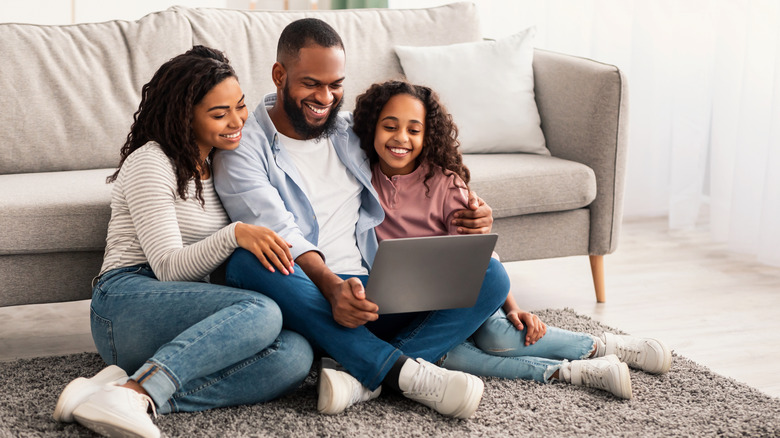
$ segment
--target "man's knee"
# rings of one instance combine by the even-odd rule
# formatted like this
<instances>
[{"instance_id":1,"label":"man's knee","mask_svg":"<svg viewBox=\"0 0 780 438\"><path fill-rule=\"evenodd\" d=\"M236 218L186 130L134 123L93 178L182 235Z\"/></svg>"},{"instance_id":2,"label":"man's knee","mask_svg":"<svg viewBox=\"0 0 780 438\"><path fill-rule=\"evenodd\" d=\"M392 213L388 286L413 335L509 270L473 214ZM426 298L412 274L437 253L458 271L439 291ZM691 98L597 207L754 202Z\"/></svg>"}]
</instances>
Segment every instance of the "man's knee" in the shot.
<instances>
[{"instance_id":1,"label":"man's knee","mask_svg":"<svg viewBox=\"0 0 780 438\"><path fill-rule=\"evenodd\" d=\"M256 263L259 264L254 255L250 252L242 248L237 248L229 258L225 266L226 268L227 280L230 281L230 277L235 277L242 272L244 272L248 269L252 269L252 265Z\"/></svg>"},{"instance_id":2,"label":"man's knee","mask_svg":"<svg viewBox=\"0 0 780 438\"><path fill-rule=\"evenodd\" d=\"M237 248L227 261L225 271L225 282L229 286L261 292L267 291L264 285L268 283L267 275L282 274L269 272L259 261L255 255L248 251L242 248Z\"/></svg>"}]
</instances>

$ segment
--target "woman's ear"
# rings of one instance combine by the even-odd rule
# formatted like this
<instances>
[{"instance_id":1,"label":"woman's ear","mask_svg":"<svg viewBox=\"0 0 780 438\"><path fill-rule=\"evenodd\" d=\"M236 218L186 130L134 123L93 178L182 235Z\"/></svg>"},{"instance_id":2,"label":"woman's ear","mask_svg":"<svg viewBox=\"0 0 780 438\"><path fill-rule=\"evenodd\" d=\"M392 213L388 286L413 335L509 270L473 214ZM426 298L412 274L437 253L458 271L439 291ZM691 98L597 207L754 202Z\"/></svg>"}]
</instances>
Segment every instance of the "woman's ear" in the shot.
<instances>
[{"instance_id":1,"label":"woman's ear","mask_svg":"<svg viewBox=\"0 0 780 438\"><path fill-rule=\"evenodd\" d=\"M286 70L282 64L278 62L273 64L272 71L272 79L276 87L279 89L283 88L286 78Z\"/></svg>"}]
</instances>

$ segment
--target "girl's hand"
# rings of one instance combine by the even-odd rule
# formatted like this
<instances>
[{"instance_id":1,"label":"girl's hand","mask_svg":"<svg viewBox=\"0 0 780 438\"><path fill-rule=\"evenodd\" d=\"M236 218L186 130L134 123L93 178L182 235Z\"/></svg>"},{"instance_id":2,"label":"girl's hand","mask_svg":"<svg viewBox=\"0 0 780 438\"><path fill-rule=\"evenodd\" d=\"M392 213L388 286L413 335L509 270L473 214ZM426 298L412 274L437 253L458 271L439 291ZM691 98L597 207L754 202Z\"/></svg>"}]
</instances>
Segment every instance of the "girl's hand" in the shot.
<instances>
[{"instance_id":1,"label":"girl's hand","mask_svg":"<svg viewBox=\"0 0 780 438\"><path fill-rule=\"evenodd\" d=\"M235 228L236 239L239 246L251 252L256 256L263 266L271 272L275 272L274 265L286 276L293 271L293 259L289 249L291 245L273 231L265 227L246 224L239 222Z\"/></svg>"},{"instance_id":2,"label":"girl's hand","mask_svg":"<svg viewBox=\"0 0 780 438\"><path fill-rule=\"evenodd\" d=\"M527 327L525 344L527 346L534 344L546 334L546 325L534 314L520 310L514 310L507 313L507 319L520 331Z\"/></svg>"}]
</instances>

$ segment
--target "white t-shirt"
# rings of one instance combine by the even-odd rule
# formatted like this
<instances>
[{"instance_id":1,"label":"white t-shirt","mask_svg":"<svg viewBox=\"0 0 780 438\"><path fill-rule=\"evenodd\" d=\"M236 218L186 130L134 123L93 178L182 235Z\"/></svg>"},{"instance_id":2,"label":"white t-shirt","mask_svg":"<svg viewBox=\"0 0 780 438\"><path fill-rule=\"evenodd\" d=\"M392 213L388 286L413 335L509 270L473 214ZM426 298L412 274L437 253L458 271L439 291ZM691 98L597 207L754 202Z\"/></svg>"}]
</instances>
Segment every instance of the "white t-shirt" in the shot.
<instances>
[{"instance_id":1,"label":"white t-shirt","mask_svg":"<svg viewBox=\"0 0 780 438\"><path fill-rule=\"evenodd\" d=\"M361 204L360 197L363 187L340 160L329 139L298 140L279 134L282 143L294 162L302 180L302 188L312 205L316 215L319 229L318 247L325 257L326 266L336 274L357 275L367 275L368 271L362 264L362 258L356 241L355 232Z\"/></svg>"}]
</instances>

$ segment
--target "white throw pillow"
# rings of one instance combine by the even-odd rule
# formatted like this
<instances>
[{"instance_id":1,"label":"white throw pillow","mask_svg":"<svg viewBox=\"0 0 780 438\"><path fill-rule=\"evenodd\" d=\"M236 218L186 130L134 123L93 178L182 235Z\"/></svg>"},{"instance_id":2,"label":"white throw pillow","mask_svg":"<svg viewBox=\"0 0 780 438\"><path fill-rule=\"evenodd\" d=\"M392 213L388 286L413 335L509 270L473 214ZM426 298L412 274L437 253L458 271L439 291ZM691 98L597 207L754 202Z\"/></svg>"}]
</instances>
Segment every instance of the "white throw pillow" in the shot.
<instances>
[{"instance_id":1,"label":"white throw pillow","mask_svg":"<svg viewBox=\"0 0 780 438\"><path fill-rule=\"evenodd\" d=\"M453 117L459 129L462 153L498 153L517 152L550 155L540 125L540 118L534 97L533 58L533 37L536 29L532 27L511 36L496 40L427 47L395 46L395 50L407 79L411 83L429 86L436 92Z\"/></svg>"}]
</instances>

